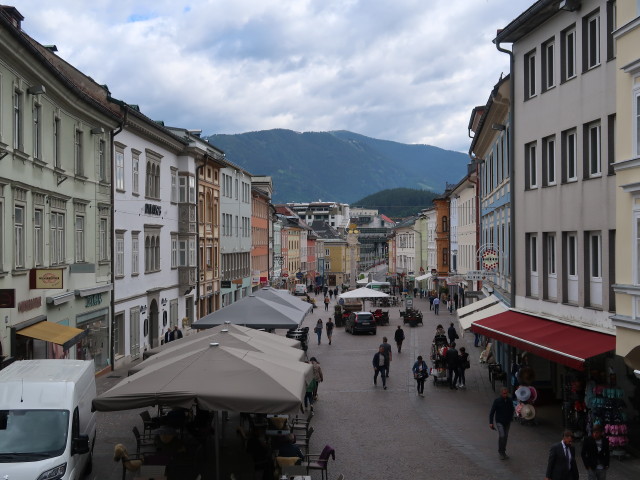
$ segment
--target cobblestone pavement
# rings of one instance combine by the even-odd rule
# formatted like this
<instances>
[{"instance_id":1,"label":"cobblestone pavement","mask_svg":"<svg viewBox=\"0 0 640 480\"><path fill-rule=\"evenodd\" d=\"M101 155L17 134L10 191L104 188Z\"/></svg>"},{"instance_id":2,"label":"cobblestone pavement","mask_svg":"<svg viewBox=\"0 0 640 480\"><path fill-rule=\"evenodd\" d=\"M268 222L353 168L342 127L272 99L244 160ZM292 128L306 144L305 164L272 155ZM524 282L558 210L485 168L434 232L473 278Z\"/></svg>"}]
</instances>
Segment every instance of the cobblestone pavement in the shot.
<instances>
[{"instance_id":1,"label":"cobblestone pavement","mask_svg":"<svg viewBox=\"0 0 640 480\"><path fill-rule=\"evenodd\" d=\"M492 401L497 395L491 388L486 369L477 362L480 350L473 346L473 335L466 334L457 345L465 346L471 357L471 369L467 370L466 389L450 390L444 383L434 384L431 378L426 382L424 398L417 395L410 369L418 354L428 359L435 326L441 322L446 328L456 317L445 311L438 316L429 311L428 301L417 299L414 306L424 313L424 325L413 328L403 326L406 337L402 352L397 354L392 335L401 322L400 307L390 307L390 326L378 327L377 335L349 335L341 328L335 330L331 346L324 336L320 346L311 334L308 355L317 357L322 366L325 380L320 386L313 424L315 431L311 440L311 452L319 452L327 443L336 449L336 460L329 465L329 480L333 480L342 472L348 480L445 478L452 480L515 478L522 480L543 478L549 445L560 440L562 429L559 405L542 406L537 409L538 426L512 425L507 449L510 459L500 460L497 453L497 433L488 428L488 412ZM99 441L96 445L94 479L121 479L121 466L112 461L113 445L121 441L133 450L132 425L142 425L137 411L99 413ZM235 432L238 417L231 414L225 425L220 479L229 479L232 472L238 480L251 478L250 461L243 452ZM374 386L371 360L384 335L394 347L387 391ZM623 461L612 460L608 480L640 478L640 459L627 459ZM98 380L99 393L116 383L125 372L117 371ZM321 306L306 318L304 324L312 327L319 317L326 323L328 315ZM581 478L588 478L581 464ZM312 479L319 479L321 474L313 472ZM215 478L212 468L206 478Z\"/></svg>"}]
</instances>

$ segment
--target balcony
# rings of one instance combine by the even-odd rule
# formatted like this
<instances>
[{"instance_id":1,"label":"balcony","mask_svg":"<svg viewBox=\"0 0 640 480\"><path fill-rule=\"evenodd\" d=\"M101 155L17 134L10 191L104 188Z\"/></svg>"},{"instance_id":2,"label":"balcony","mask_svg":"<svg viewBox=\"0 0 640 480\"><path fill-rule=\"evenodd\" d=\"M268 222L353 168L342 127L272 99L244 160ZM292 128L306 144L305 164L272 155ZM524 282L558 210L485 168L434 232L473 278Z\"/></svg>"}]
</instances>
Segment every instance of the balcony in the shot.
<instances>
[{"instance_id":1,"label":"balcony","mask_svg":"<svg viewBox=\"0 0 640 480\"><path fill-rule=\"evenodd\" d=\"M179 211L179 220L178 229L180 234L197 234L197 229L196 206L197 205L185 203L181 203L178 207Z\"/></svg>"},{"instance_id":2,"label":"balcony","mask_svg":"<svg viewBox=\"0 0 640 480\"><path fill-rule=\"evenodd\" d=\"M179 288L183 291L191 287L195 286L196 283L197 271L196 267L178 267L179 283Z\"/></svg>"}]
</instances>

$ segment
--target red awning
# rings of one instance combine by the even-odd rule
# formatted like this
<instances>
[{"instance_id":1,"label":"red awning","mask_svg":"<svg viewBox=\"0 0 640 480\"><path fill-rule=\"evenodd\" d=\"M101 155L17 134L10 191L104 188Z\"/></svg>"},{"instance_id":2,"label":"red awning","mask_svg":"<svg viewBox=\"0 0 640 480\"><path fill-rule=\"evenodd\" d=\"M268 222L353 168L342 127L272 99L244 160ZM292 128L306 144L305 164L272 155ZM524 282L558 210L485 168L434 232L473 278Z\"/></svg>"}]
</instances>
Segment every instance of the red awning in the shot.
<instances>
[{"instance_id":1,"label":"red awning","mask_svg":"<svg viewBox=\"0 0 640 480\"><path fill-rule=\"evenodd\" d=\"M615 349L615 336L597 332L513 311L508 311L472 323L471 327L472 331L503 342L542 357L578 370L582 370L586 359Z\"/></svg>"}]
</instances>

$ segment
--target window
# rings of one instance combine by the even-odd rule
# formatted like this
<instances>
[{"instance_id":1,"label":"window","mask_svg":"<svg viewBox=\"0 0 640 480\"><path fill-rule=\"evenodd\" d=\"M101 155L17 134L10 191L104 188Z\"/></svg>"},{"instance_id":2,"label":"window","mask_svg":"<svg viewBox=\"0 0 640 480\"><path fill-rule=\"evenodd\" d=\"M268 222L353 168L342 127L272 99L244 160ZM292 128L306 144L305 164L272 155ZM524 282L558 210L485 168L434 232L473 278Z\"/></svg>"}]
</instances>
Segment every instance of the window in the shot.
<instances>
[{"instance_id":1,"label":"window","mask_svg":"<svg viewBox=\"0 0 640 480\"><path fill-rule=\"evenodd\" d=\"M15 89L13 96L13 145L14 149L22 151L23 149L23 93Z\"/></svg>"},{"instance_id":2,"label":"window","mask_svg":"<svg viewBox=\"0 0 640 480\"><path fill-rule=\"evenodd\" d=\"M83 151L83 132L76 128L74 138L74 159L75 171L76 175L80 176L84 176Z\"/></svg>"},{"instance_id":3,"label":"window","mask_svg":"<svg viewBox=\"0 0 640 480\"><path fill-rule=\"evenodd\" d=\"M42 266L43 264L44 236L43 227L43 216L44 214L42 209L34 209L34 261L36 266Z\"/></svg>"},{"instance_id":4,"label":"window","mask_svg":"<svg viewBox=\"0 0 640 480\"><path fill-rule=\"evenodd\" d=\"M537 188L537 173L536 150L536 142L533 142L526 145L525 146L526 179L526 188L531 189Z\"/></svg>"},{"instance_id":5,"label":"window","mask_svg":"<svg viewBox=\"0 0 640 480\"><path fill-rule=\"evenodd\" d=\"M156 199L160 199L160 164L159 159L156 159L155 156L148 154L148 157L146 165L146 190L145 195L150 198Z\"/></svg>"},{"instance_id":6,"label":"window","mask_svg":"<svg viewBox=\"0 0 640 480\"><path fill-rule=\"evenodd\" d=\"M188 178L189 190L189 203L194 204L196 203L196 180L194 176L189 176Z\"/></svg>"},{"instance_id":7,"label":"window","mask_svg":"<svg viewBox=\"0 0 640 480\"><path fill-rule=\"evenodd\" d=\"M53 162L55 168L61 169L60 144L60 120L57 116L54 120L53 131Z\"/></svg>"},{"instance_id":8,"label":"window","mask_svg":"<svg viewBox=\"0 0 640 480\"><path fill-rule=\"evenodd\" d=\"M42 137L42 110L40 104L34 104L33 109L33 155L34 159L38 159L42 160L42 149L41 145Z\"/></svg>"},{"instance_id":9,"label":"window","mask_svg":"<svg viewBox=\"0 0 640 480\"><path fill-rule=\"evenodd\" d=\"M179 203L195 203L196 194L195 183L195 177L191 176L181 175L179 178Z\"/></svg>"},{"instance_id":10,"label":"window","mask_svg":"<svg viewBox=\"0 0 640 480\"><path fill-rule=\"evenodd\" d=\"M442 253L442 265L444 266L448 266L449 262L449 249L447 248L443 248Z\"/></svg>"},{"instance_id":11,"label":"window","mask_svg":"<svg viewBox=\"0 0 640 480\"><path fill-rule=\"evenodd\" d=\"M171 268L177 268L178 264L178 240L176 235L172 235L171 238Z\"/></svg>"},{"instance_id":12,"label":"window","mask_svg":"<svg viewBox=\"0 0 640 480\"><path fill-rule=\"evenodd\" d=\"M547 235L547 272L550 276L556 274L556 248L555 235Z\"/></svg>"},{"instance_id":13,"label":"window","mask_svg":"<svg viewBox=\"0 0 640 480\"><path fill-rule=\"evenodd\" d=\"M138 152L132 151L132 193L137 195L139 192L139 165L140 161Z\"/></svg>"},{"instance_id":14,"label":"window","mask_svg":"<svg viewBox=\"0 0 640 480\"><path fill-rule=\"evenodd\" d=\"M569 276L577 276L577 236L574 234L569 234L567 237L567 272Z\"/></svg>"},{"instance_id":15,"label":"window","mask_svg":"<svg viewBox=\"0 0 640 480\"><path fill-rule=\"evenodd\" d=\"M329 249L325 249L325 256L330 256L330 251Z\"/></svg>"},{"instance_id":16,"label":"window","mask_svg":"<svg viewBox=\"0 0 640 480\"><path fill-rule=\"evenodd\" d=\"M188 266L195 267L197 266L196 247L196 238L194 237L190 237L189 240L189 251Z\"/></svg>"},{"instance_id":17,"label":"window","mask_svg":"<svg viewBox=\"0 0 640 480\"><path fill-rule=\"evenodd\" d=\"M556 175L555 168L556 170L555 153L555 136L551 136L543 139L543 185L548 186L556 184Z\"/></svg>"},{"instance_id":18,"label":"window","mask_svg":"<svg viewBox=\"0 0 640 480\"><path fill-rule=\"evenodd\" d=\"M586 36L585 45L586 50L583 57L583 68L585 71L600 65L600 18L599 11L583 20L583 36Z\"/></svg>"},{"instance_id":19,"label":"window","mask_svg":"<svg viewBox=\"0 0 640 480\"><path fill-rule=\"evenodd\" d=\"M106 143L104 140L100 139L98 143L98 153L99 175L99 181L104 182L108 181L107 169L106 154Z\"/></svg>"},{"instance_id":20,"label":"window","mask_svg":"<svg viewBox=\"0 0 640 480\"><path fill-rule=\"evenodd\" d=\"M602 278L601 265L601 237L599 233L591 233L589 236L589 249L590 271L590 276L593 278Z\"/></svg>"},{"instance_id":21,"label":"window","mask_svg":"<svg viewBox=\"0 0 640 480\"><path fill-rule=\"evenodd\" d=\"M326 270L330 270L331 266L330 268L330 264L329 262L325 262L325 268Z\"/></svg>"},{"instance_id":22,"label":"window","mask_svg":"<svg viewBox=\"0 0 640 480\"><path fill-rule=\"evenodd\" d=\"M99 261L108 261L110 257L109 252L109 244L108 239L110 234L109 232L108 219L102 216L99 220Z\"/></svg>"},{"instance_id":23,"label":"window","mask_svg":"<svg viewBox=\"0 0 640 480\"><path fill-rule=\"evenodd\" d=\"M80 215L76 215L75 222L75 262L85 262L85 220L84 216Z\"/></svg>"},{"instance_id":24,"label":"window","mask_svg":"<svg viewBox=\"0 0 640 480\"><path fill-rule=\"evenodd\" d=\"M115 238L115 256L114 275L117 277L124 277L124 233L116 233Z\"/></svg>"},{"instance_id":25,"label":"window","mask_svg":"<svg viewBox=\"0 0 640 480\"><path fill-rule=\"evenodd\" d=\"M180 267L189 266L188 259L188 239L180 239L179 242L179 264L178 264Z\"/></svg>"},{"instance_id":26,"label":"window","mask_svg":"<svg viewBox=\"0 0 640 480\"><path fill-rule=\"evenodd\" d=\"M442 220L442 224L443 232L448 232L448 220L447 216L443 216Z\"/></svg>"},{"instance_id":27,"label":"window","mask_svg":"<svg viewBox=\"0 0 640 480\"><path fill-rule=\"evenodd\" d=\"M24 230L25 226L24 206L15 205L14 210L14 245L15 249L14 254L14 262L15 268L25 268L25 234Z\"/></svg>"},{"instance_id":28,"label":"window","mask_svg":"<svg viewBox=\"0 0 640 480\"><path fill-rule=\"evenodd\" d=\"M561 63L561 68L562 80L565 81L572 79L576 76L576 36L575 25L562 32L561 37L562 48Z\"/></svg>"},{"instance_id":29,"label":"window","mask_svg":"<svg viewBox=\"0 0 640 480\"><path fill-rule=\"evenodd\" d=\"M145 273L152 273L160 270L160 241L159 232L145 232Z\"/></svg>"},{"instance_id":30,"label":"window","mask_svg":"<svg viewBox=\"0 0 640 480\"><path fill-rule=\"evenodd\" d=\"M552 38L542 46L542 90L543 92L555 86L555 75L554 64L555 60L554 56L555 44Z\"/></svg>"},{"instance_id":31,"label":"window","mask_svg":"<svg viewBox=\"0 0 640 480\"><path fill-rule=\"evenodd\" d=\"M600 176L601 174L601 126L599 122L594 122L594 123L586 125L585 139L586 143L585 153L586 169L589 173L589 177Z\"/></svg>"},{"instance_id":32,"label":"window","mask_svg":"<svg viewBox=\"0 0 640 480\"><path fill-rule=\"evenodd\" d=\"M635 137L634 142L635 151L634 152L635 156L640 156L640 88L636 88L634 91L633 120L633 133Z\"/></svg>"},{"instance_id":33,"label":"window","mask_svg":"<svg viewBox=\"0 0 640 480\"><path fill-rule=\"evenodd\" d=\"M65 263L65 213L52 211L50 215L50 260L51 265L57 265Z\"/></svg>"},{"instance_id":34,"label":"window","mask_svg":"<svg viewBox=\"0 0 640 480\"><path fill-rule=\"evenodd\" d=\"M213 250L212 246L207 246L206 249L206 257L205 261L207 269L212 267L212 258Z\"/></svg>"},{"instance_id":35,"label":"window","mask_svg":"<svg viewBox=\"0 0 640 480\"><path fill-rule=\"evenodd\" d=\"M576 132L575 130L569 130L562 133L562 160L563 182L571 182L577 180L577 173Z\"/></svg>"},{"instance_id":36,"label":"window","mask_svg":"<svg viewBox=\"0 0 640 480\"><path fill-rule=\"evenodd\" d=\"M115 154L115 188L120 191L124 191L125 187L124 172L124 151L117 147Z\"/></svg>"},{"instance_id":37,"label":"window","mask_svg":"<svg viewBox=\"0 0 640 480\"><path fill-rule=\"evenodd\" d=\"M538 269L537 254L537 235L530 235L530 243L529 241L530 247L529 251L530 267L530 273L537 273Z\"/></svg>"},{"instance_id":38,"label":"window","mask_svg":"<svg viewBox=\"0 0 640 480\"><path fill-rule=\"evenodd\" d=\"M139 275L139 233L135 232L132 235L132 256L131 275Z\"/></svg>"},{"instance_id":39,"label":"window","mask_svg":"<svg viewBox=\"0 0 640 480\"><path fill-rule=\"evenodd\" d=\"M174 203L178 201L178 185L177 170L172 168L171 171L171 202L175 202Z\"/></svg>"},{"instance_id":40,"label":"window","mask_svg":"<svg viewBox=\"0 0 640 480\"><path fill-rule=\"evenodd\" d=\"M536 54L535 50L525 55L524 60L524 70L525 90L524 95L525 99L533 98L536 94L536 75L535 66Z\"/></svg>"},{"instance_id":41,"label":"window","mask_svg":"<svg viewBox=\"0 0 640 480\"><path fill-rule=\"evenodd\" d=\"M607 27L606 31L607 35L607 60L613 60L616 56L616 44L615 40L613 36L613 32L617 29L617 20L616 22L617 8L616 1L607 1Z\"/></svg>"}]
</instances>

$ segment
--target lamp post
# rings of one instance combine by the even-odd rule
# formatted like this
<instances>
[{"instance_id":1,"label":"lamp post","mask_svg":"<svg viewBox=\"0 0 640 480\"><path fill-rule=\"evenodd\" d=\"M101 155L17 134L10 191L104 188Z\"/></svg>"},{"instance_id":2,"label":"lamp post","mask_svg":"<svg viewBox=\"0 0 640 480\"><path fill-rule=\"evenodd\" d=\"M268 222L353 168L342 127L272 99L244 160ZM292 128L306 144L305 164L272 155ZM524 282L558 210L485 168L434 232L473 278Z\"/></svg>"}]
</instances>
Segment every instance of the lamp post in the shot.
<instances>
[{"instance_id":1,"label":"lamp post","mask_svg":"<svg viewBox=\"0 0 640 480\"><path fill-rule=\"evenodd\" d=\"M350 287L355 287L355 280L357 275L356 270L356 248L358 244L357 236L359 232L356 227L356 224L352 223L347 227L347 244L350 252L350 256L349 283ZM354 283L352 286L352 282Z\"/></svg>"}]
</instances>

